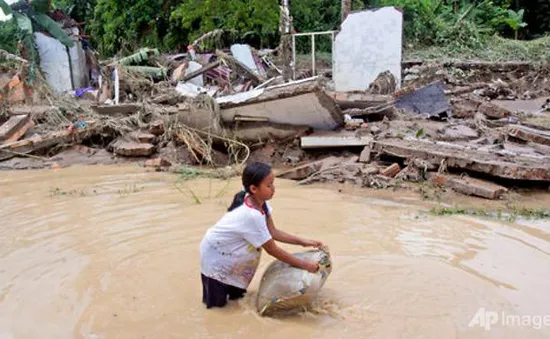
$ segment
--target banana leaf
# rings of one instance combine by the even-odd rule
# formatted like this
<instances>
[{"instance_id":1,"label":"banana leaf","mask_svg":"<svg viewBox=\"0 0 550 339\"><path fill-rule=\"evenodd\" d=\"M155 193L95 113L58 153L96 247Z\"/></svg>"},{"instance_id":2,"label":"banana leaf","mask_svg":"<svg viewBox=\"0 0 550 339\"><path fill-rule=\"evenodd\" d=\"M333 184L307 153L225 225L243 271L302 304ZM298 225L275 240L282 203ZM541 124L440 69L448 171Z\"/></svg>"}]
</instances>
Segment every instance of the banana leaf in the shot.
<instances>
[{"instance_id":1,"label":"banana leaf","mask_svg":"<svg viewBox=\"0 0 550 339\"><path fill-rule=\"evenodd\" d=\"M12 14L12 10L8 4L3 0L0 0L0 8L4 15L8 16L8 15Z\"/></svg>"},{"instance_id":2,"label":"banana leaf","mask_svg":"<svg viewBox=\"0 0 550 339\"><path fill-rule=\"evenodd\" d=\"M60 25L45 14L38 13L33 15L33 19L42 27L47 31L56 39L68 47L72 47L75 45L74 42L63 29Z\"/></svg>"}]
</instances>

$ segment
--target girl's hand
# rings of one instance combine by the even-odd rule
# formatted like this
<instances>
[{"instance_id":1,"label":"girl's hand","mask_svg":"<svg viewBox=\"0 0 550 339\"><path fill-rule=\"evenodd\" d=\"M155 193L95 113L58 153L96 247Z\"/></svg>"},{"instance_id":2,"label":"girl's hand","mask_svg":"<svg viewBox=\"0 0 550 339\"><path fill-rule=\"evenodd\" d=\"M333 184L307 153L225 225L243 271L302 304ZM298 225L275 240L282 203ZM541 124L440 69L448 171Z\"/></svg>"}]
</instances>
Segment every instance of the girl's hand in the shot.
<instances>
[{"instance_id":1,"label":"girl's hand","mask_svg":"<svg viewBox=\"0 0 550 339\"><path fill-rule=\"evenodd\" d=\"M306 265L305 269L309 272L312 273L316 273L319 269L320 267L318 263L310 262L309 261Z\"/></svg>"},{"instance_id":2,"label":"girl's hand","mask_svg":"<svg viewBox=\"0 0 550 339\"><path fill-rule=\"evenodd\" d=\"M314 247L319 248L325 245L320 241L312 240L308 240L306 239L302 241L302 246L307 247Z\"/></svg>"}]
</instances>

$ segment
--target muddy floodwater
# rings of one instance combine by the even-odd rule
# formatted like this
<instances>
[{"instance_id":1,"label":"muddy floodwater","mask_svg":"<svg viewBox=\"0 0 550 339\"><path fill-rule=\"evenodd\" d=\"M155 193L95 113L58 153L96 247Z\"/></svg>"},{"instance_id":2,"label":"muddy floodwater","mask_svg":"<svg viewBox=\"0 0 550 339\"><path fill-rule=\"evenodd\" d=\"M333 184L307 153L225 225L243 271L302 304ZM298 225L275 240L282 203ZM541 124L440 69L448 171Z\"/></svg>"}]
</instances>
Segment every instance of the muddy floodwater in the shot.
<instances>
[{"instance_id":1,"label":"muddy floodwater","mask_svg":"<svg viewBox=\"0 0 550 339\"><path fill-rule=\"evenodd\" d=\"M250 287L247 297L224 309L206 310L201 302L198 248L203 234L225 211L239 185L238 180L194 179L176 186L177 175L165 173L149 173L138 167L113 167L95 166L42 171L1 172L0 180L0 339L75 338L371 338L550 338L550 221L502 221L464 216L433 216L427 213L431 205L415 197L388 192L341 192L331 187L299 186L289 181L276 181L277 191L272 203L276 225L281 229L324 241L330 248L335 267L311 311L298 315L274 318L259 318L253 306L261 274L273 259L264 252L259 270ZM300 247L284 246L298 252ZM542 205L550 206L548 198Z\"/></svg>"}]
</instances>

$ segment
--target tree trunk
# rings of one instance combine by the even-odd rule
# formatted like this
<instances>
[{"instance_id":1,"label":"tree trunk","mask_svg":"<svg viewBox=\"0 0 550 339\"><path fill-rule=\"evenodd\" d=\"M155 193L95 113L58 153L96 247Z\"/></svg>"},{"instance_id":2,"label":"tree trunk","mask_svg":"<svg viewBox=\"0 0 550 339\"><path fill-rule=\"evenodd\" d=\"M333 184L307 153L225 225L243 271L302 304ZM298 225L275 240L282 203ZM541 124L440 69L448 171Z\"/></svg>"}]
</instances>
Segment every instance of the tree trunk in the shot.
<instances>
[{"instance_id":1,"label":"tree trunk","mask_svg":"<svg viewBox=\"0 0 550 339\"><path fill-rule=\"evenodd\" d=\"M341 21L343 22L347 17L351 11L351 4L352 6L351 0L341 0Z\"/></svg>"}]
</instances>

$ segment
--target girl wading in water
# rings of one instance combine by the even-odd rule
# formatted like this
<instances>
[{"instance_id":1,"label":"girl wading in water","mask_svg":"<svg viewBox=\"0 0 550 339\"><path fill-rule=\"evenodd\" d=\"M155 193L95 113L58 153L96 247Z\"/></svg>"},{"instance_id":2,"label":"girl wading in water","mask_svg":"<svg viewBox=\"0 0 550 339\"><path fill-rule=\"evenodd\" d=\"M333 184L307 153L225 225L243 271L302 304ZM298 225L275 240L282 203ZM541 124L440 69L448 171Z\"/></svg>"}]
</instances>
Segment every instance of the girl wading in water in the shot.
<instances>
[{"instance_id":1,"label":"girl wading in water","mask_svg":"<svg viewBox=\"0 0 550 339\"><path fill-rule=\"evenodd\" d=\"M207 231L200 245L201 267L201 274L203 289L203 302L207 308L225 306L228 298L233 300L243 297L256 272L260 259L262 249L274 257L293 266L315 273L319 268L318 263L305 261L295 257L277 245L276 241L308 247L320 247L324 245L319 241L305 239L283 232L275 227L272 216L272 209L268 202L273 196L275 191L273 174L270 166L257 162L248 165L242 175L243 190L235 195L233 201L226 214L212 227Z\"/></svg>"}]
</instances>

